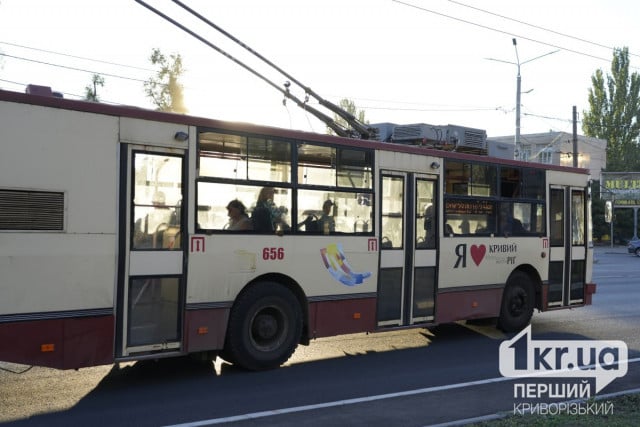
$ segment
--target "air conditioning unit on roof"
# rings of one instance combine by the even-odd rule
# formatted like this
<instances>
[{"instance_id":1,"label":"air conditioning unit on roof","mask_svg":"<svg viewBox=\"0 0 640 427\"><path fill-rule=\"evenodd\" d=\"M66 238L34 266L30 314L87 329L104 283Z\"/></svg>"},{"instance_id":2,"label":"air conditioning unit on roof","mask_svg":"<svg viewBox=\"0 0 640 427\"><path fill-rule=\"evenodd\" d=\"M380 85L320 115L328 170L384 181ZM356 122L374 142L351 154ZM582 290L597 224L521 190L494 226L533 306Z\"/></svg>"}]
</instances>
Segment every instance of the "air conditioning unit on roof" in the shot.
<instances>
[{"instance_id":1,"label":"air conditioning unit on roof","mask_svg":"<svg viewBox=\"0 0 640 427\"><path fill-rule=\"evenodd\" d=\"M409 125L399 125L394 128L392 138L393 142L416 145L428 146L434 148L476 153L481 154L486 154L486 130L477 129L454 125L438 126L426 124L411 124Z\"/></svg>"}]
</instances>

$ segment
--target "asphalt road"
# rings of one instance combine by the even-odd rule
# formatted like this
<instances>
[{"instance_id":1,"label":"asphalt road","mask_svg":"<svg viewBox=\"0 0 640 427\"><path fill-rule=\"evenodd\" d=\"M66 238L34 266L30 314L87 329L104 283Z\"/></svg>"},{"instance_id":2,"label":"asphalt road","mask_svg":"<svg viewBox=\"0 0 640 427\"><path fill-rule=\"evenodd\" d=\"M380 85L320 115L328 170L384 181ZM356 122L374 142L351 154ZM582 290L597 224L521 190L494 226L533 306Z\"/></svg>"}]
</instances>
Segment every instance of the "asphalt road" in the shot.
<instances>
[{"instance_id":1,"label":"asphalt road","mask_svg":"<svg viewBox=\"0 0 640 427\"><path fill-rule=\"evenodd\" d=\"M514 406L514 384L523 380L502 377L499 370L499 346L515 334L504 335L489 324L458 324L444 325L428 330L413 330L343 336L317 340L307 347L300 347L286 366L273 371L253 373L241 371L219 360L214 363L197 362L186 358L90 368L77 371L61 371L35 367L21 374L0 371L0 422L18 426L120 425L151 426L167 425L300 426L421 426L463 422L479 417L512 411ZM627 254L623 248L598 247L593 278L598 285L593 307L535 314L532 323L532 338L536 340L622 340L629 350L628 372L605 387L599 395L640 388L640 347L640 279L640 259ZM23 366L0 363L0 367L20 372Z\"/></svg>"}]
</instances>

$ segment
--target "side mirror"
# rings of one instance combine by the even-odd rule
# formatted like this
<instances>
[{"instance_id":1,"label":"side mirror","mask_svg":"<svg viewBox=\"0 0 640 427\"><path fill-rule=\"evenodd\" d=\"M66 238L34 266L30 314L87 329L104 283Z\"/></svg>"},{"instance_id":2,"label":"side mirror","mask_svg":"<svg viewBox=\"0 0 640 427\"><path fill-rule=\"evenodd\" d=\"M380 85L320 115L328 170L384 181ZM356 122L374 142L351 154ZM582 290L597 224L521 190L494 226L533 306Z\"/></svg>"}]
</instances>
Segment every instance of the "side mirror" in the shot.
<instances>
[{"instance_id":1,"label":"side mirror","mask_svg":"<svg viewBox=\"0 0 640 427\"><path fill-rule=\"evenodd\" d=\"M612 219L613 211L613 206L611 201L606 201L605 204L605 215L604 213L605 218L605 222L610 223L611 223Z\"/></svg>"}]
</instances>

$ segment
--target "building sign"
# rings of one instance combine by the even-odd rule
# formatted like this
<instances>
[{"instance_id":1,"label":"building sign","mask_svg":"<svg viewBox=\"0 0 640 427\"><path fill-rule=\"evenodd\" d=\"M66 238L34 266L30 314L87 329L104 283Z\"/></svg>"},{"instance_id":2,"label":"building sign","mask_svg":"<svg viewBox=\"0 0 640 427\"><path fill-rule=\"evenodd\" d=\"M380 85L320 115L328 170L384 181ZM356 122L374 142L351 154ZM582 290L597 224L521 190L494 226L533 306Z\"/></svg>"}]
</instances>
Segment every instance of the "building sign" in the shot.
<instances>
[{"instance_id":1,"label":"building sign","mask_svg":"<svg viewBox=\"0 0 640 427\"><path fill-rule=\"evenodd\" d=\"M640 206L640 172L602 172L601 177L601 197L605 200L613 200L615 206L619 207L626 206Z\"/></svg>"}]
</instances>

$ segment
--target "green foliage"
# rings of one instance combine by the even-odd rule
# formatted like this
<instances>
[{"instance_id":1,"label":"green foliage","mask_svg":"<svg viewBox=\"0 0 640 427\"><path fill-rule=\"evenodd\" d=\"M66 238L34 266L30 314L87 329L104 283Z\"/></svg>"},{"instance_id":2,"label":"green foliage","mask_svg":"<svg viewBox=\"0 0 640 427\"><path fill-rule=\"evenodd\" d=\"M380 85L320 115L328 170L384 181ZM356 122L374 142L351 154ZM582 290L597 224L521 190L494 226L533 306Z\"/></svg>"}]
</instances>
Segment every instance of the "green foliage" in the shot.
<instances>
[{"instance_id":1,"label":"green foliage","mask_svg":"<svg viewBox=\"0 0 640 427\"><path fill-rule=\"evenodd\" d=\"M365 120L365 110L360 110L358 111L354 101L347 98L342 98L338 104L342 109L356 117L359 122L363 124L368 124L368 121ZM334 113L334 121L341 126L346 129L351 129L347 122L341 117ZM327 133L334 135L333 129L327 128Z\"/></svg>"},{"instance_id":2,"label":"green foliage","mask_svg":"<svg viewBox=\"0 0 640 427\"><path fill-rule=\"evenodd\" d=\"M590 110L583 112L583 123L582 128L585 135L603 139L608 142L607 151L606 170L610 172L640 171L640 147L638 138L640 134L640 74L629 72L630 65L628 47L620 49L614 49L610 75L605 76L602 70L597 70L591 78L593 87L589 90L589 100ZM614 209L614 243L623 243L634 235L633 226L633 210L618 208ZM610 225L602 222L604 203L599 196L599 191L593 191L594 197L592 205L593 236L597 241L601 236L610 234Z\"/></svg>"},{"instance_id":3,"label":"green foliage","mask_svg":"<svg viewBox=\"0 0 640 427\"><path fill-rule=\"evenodd\" d=\"M182 59L180 54L170 54L169 59L158 49L154 47L150 60L153 65L160 67L155 77L153 77L144 83L145 91L146 95L151 98L159 111L182 113L183 114L188 111L184 103L184 89L182 85L179 81L185 71L182 64Z\"/></svg>"},{"instance_id":4,"label":"green foliage","mask_svg":"<svg viewBox=\"0 0 640 427\"><path fill-rule=\"evenodd\" d=\"M97 93L97 86L104 87L105 81L103 77L98 74L92 74L92 80L90 85L85 86L85 100L89 101L98 102L100 101L99 97Z\"/></svg>"},{"instance_id":5,"label":"green foliage","mask_svg":"<svg viewBox=\"0 0 640 427\"><path fill-rule=\"evenodd\" d=\"M625 244L634 236L633 227L634 222L633 219L633 209L616 207L614 210L613 220L614 224L614 244Z\"/></svg>"},{"instance_id":6,"label":"green foliage","mask_svg":"<svg viewBox=\"0 0 640 427\"><path fill-rule=\"evenodd\" d=\"M601 241L602 237L610 235L610 224L606 222L604 217L605 207L605 200L602 199L600 195L600 181L593 181L591 189L592 195L594 196L592 200L592 232L594 241Z\"/></svg>"},{"instance_id":7,"label":"green foliage","mask_svg":"<svg viewBox=\"0 0 640 427\"><path fill-rule=\"evenodd\" d=\"M640 148L638 144L638 137L640 133L640 76L635 72L629 74L629 58L628 47L621 49L615 49L611 66L611 75L604 76L602 70L598 69L592 77L592 87L589 91L589 97L590 111L583 111L583 131L585 135L600 138L608 141L607 156L607 171L627 171L640 170Z\"/></svg>"}]
</instances>

